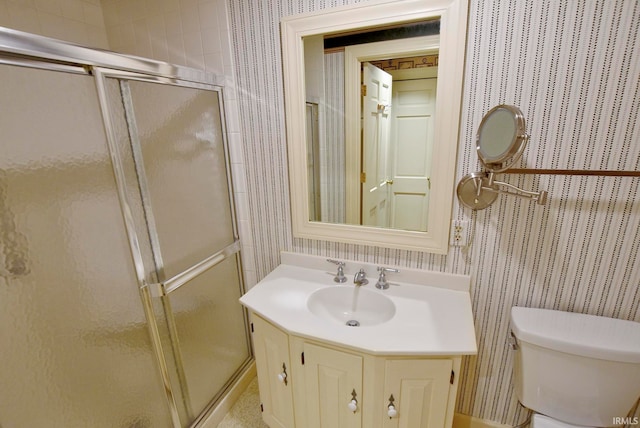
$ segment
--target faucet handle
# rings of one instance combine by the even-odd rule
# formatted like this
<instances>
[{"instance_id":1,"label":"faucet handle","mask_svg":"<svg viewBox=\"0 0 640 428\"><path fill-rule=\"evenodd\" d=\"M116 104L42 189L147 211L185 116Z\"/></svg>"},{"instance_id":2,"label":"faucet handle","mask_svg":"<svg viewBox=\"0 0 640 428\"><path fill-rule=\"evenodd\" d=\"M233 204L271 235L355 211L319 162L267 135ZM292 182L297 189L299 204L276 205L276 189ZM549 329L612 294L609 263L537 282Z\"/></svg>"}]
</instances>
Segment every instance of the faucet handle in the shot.
<instances>
[{"instance_id":1,"label":"faucet handle","mask_svg":"<svg viewBox=\"0 0 640 428\"><path fill-rule=\"evenodd\" d=\"M334 278L334 282L341 283L347 282L347 278L344 274L344 268L345 264L344 262L332 259L325 259L329 262L337 265L338 267L337 272Z\"/></svg>"},{"instance_id":2,"label":"faucet handle","mask_svg":"<svg viewBox=\"0 0 640 428\"><path fill-rule=\"evenodd\" d=\"M397 273L401 272L397 269L389 268L379 266L376 271L380 272L378 281L376 284L376 288L384 290L388 288L389 284L386 278L386 273L388 272Z\"/></svg>"}]
</instances>

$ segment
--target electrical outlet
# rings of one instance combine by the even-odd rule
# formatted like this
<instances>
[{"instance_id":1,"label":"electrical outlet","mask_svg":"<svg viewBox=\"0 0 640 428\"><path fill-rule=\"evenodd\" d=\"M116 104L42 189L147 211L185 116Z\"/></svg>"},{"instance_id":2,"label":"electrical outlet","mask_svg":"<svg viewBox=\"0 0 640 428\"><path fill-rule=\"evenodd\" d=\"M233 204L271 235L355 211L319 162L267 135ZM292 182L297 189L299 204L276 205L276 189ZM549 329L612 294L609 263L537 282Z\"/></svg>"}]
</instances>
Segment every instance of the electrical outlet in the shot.
<instances>
[{"instance_id":1,"label":"electrical outlet","mask_svg":"<svg viewBox=\"0 0 640 428\"><path fill-rule=\"evenodd\" d=\"M457 246L461 247L469 245L469 220L453 220L451 227L450 246Z\"/></svg>"}]
</instances>

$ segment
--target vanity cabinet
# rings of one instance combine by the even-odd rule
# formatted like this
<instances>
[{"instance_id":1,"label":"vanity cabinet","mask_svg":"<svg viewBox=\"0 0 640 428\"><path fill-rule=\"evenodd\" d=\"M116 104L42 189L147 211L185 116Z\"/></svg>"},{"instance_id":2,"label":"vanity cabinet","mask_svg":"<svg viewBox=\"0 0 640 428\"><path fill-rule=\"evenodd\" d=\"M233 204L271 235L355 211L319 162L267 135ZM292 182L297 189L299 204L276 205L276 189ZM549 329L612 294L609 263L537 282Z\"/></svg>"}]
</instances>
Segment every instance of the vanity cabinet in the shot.
<instances>
[{"instance_id":1,"label":"vanity cabinet","mask_svg":"<svg viewBox=\"0 0 640 428\"><path fill-rule=\"evenodd\" d=\"M377 356L289 334L254 313L252 317L252 326L260 395L264 421L271 427L328 428L446 428L451 427L458 382L454 375L460 369L460 357L394 356Z\"/></svg>"}]
</instances>

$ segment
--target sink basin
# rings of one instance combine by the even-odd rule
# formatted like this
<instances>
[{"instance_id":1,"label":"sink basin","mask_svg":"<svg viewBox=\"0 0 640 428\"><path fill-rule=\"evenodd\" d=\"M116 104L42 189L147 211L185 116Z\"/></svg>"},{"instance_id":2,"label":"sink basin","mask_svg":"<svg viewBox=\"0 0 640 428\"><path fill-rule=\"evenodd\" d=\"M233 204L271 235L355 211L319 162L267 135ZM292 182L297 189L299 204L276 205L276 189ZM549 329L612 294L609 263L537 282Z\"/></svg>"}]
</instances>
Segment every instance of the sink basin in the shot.
<instances>
[{"instance_id":1,"label":"sink basin","mask_svg":"<svg viewBox=\"0 0 640 428\"><path fill-rule=\"evenodd\" d=\"M371 326L383 323L394 317L396 311L395 304L386 296L379 292L360 287L344 286L336 286L317 290L310 295L307 301L307 307L313 314L321 318L350 326Z\"/></svg>"}]
</instances>

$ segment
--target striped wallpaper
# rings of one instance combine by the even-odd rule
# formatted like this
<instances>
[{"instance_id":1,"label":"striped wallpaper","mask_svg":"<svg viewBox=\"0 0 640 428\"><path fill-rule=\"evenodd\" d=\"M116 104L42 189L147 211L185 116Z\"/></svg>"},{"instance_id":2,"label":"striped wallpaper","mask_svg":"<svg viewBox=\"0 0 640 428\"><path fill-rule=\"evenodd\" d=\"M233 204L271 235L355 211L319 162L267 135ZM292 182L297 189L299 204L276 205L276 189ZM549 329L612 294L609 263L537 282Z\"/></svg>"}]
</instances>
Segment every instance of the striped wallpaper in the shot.
<instances>
[{"instance_id":1,"label":"striped wallpaper","mask_svg":"<svg viewBox=\"0 0 640 428\"><path fill-rule=\"evenodd\" d=\"M507 347L510 307L514 305L560 309L640 321L640 179L569 176L500 176L504 180L527 189L549 191L549 203L541 207L521 199L503 196L485 211L472 212L454 203L453 219L471 219L474 240L469 248L451 248L446 256L292 238L290 218L279 27L281 16L346 4L353 0L228 0L249 192L249 207L253 220L258 280L279 264L279 251L284 250L471 275L473 306L480 354L464 360L464 372L456 411L506 424L517 424L527 416L513 395L510 352ZM521 2L506 0L471 0L462 117L456 171L457 179L480 168L472 144L483 113L501 102L519 106L525 115L531 140L519 167L539 168L640 170L640 3L636 0L540 0Z\"/></svg>"}]
</instances>

